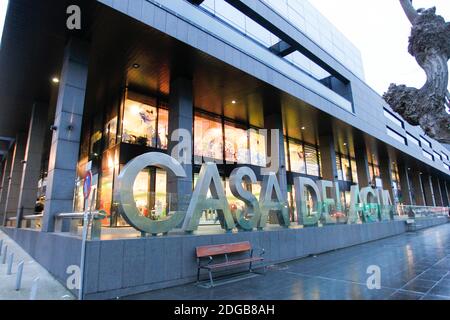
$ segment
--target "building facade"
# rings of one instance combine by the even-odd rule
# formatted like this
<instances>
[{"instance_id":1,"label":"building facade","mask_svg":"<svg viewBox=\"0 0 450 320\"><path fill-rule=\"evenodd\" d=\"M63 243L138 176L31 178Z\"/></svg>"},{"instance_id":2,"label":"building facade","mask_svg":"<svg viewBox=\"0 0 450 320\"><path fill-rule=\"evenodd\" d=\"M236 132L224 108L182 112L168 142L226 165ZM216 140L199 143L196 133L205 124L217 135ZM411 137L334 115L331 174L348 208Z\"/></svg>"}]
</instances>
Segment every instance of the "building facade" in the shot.
<instances>
[{"instance_id":1,"label":"building facade","mask_svg":"<svg viewBox=\"0 0 450 320\"><path fill-rule=\"evenodd\" d=\"M272 261L280 261L398 233L404 230L400 216L411 209L444 212L449 205L450 189L450 151L401 118L366 84L359 51L305 0L138 0L52 1L10 0L0 52L0 111L0 147L1 165L0 216L6 231L20 241L42 238L42 244L55 238L55 216L67 212L81 212L87 209L83 193L83 183L87 170L92 172L94 208L105 211L106 216L101 222L105 230L128 230L129 225L117 197L118 181L125 166L137 156L150 152L174 155L180 142L177 132L181 129L191 137L183 165L186 177L178 178L155 166L142 170L136 178L133 189L135 204L141 215L155 221L165 220L173 211L186 211L204 162L215 162L231 212L245 210L245 204L230 189L230 174L238 167L246 166L254 170L258 183L246 183L245 188L259 199L265 168L275 165L281 196L287 201L290 224L300 228L283 232L295 237L286 241L295 249L293 254L273 253ZM342 240L299 252L295 248L295 239L303 224L296 201L295 180L300 177L335 183L335 211L344 216L343 224L311 231L311 237L321 237L329 232ZM376 228L356 240L349 234L359 231L345 219L352 207L352 189L355 185L387 190L394 208L389 220L366 228ZM91 297L102 297L181 283L190 279L190 270L176 270L162 278L133 279L125 285L127 273L124 268L119 283L97 278L87 290ZM108 257L126 257L126 241L115 250L103 239L91 242L92 265L102 269L101 251L104 246ZM220 233L221 215L213 209L202 212L198 236ZM57 267L41 249L21 243L63 282L65 265ZM37 197L45 206L38 234L29 230L25 217L35 214ZM74 3L80 10L81 28L70 28L68 23L78 11L66 10ZM307 215L315 215L311 193L306 193ZM71 261L77 261L78 238L73 236L73 244ZM175 249L187 262L190 253L174 244ZM268 225L277 224L275 215L268 215ZM236 238L260 236L237 232ZM168 239L144 239L153 243L172 240ZM280 230L269 231L281 239ZM189 236L192 246L199 241ZM160 260L164 253L155 253ZM227 242L234 238L227 234Z\"/></svg>"}]
</instances>

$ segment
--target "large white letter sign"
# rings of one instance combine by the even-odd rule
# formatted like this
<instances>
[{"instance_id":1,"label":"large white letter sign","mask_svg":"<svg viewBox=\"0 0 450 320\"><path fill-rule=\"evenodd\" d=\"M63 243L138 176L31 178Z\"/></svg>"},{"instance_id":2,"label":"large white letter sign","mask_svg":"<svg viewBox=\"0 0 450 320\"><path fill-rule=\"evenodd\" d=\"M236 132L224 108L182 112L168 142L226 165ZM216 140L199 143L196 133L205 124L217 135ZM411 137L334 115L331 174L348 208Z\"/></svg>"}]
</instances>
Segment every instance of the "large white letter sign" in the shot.
<instances>
[{"instance_id":1,"label":"large white letter sign","mask_svg":"<svg viewBox=\"0 0 450 320\"><path fill-rule=\"evenodd\" d=\"M230 176L230 189L233 195L238 199L244 202L246 206L247 211L249 214L247 218L244 213L240 211L236 218L239 225L242 229L250 231L257 227L261 216L260 210L259 203L256 197L249 191L245 189L242 184L243 180L247 183L253 184L257 183L257 178L254 172L251 168L247 167L241 167L233 170Z\"/></svg>"},{"instance_id":2,"label":"large white letter sign","mask_svg":"<svg viewBox=\"0 0 450 320\"><path fill-rule=\"evenodd\" d=\"M342 213L342 208L340 199L339 182L333 182L325 180L318 181L318 186L321 191L322 201L322 218L325 224L334 224L338 221L336 216L329 215L334 211L336 213ZM327 189L331 189L334 194L330 199L327 193ZM347 218L342 217L344 221Z\"/></svg>"},{"instance_id":3,"label":"large white letter sign","mask_svg":"<svg viewBox=\"0 0 450 320\"><path fill-rule=\"evenodd\" d=\"M277 215L278 221L281 226L288 227L290 223L288 207L287 199L283 195L277 179L276 174L272 172L266 175L264 175L263 179L262 188L260 196L260 201L261 218L258 225L258 229L263 229L266 225L268 217L270 211L276 211L279 213ZM275 199L273 199L273 195L275 195Z\"/></svg>"},{"instance_id":4,"label":"large white letter sign","mask_svg":"<svg viewBox=\"0 0 450 320\"><path fill-rule=\"evenodd\" d=\"M388 190L379 189L379 192L381 200L381 220L383 221L387 221L391 220L391 216L394 212L394 208L390 194Z\"/></svg>"},{"instance_id":5,"label":"large white letter sign","mask_svg":"<svg viewBox=\"0 0 450 320\"><path fill-rule=\"evenodd\" d=\"M364 222L374 222L379 221L379 198L377 190L369 186L368 187L362 188L360 192L360 199L364 206L363 214Z\"/></svg>"},{"instance_id":6,"label":"large white letter sign","mask_svg":"<svg viewBox=\"0 0 450 320\"><path fill-rule=\"evenodd\" d=\"M317 224L321 215L321 197L319 189L316 184L312 179L304 177L295 177L294 180L295 194L295 198L298 215L298 223L304 225L304 226L315 225ZM313 202L312 206L308 208L308 204L306 201L306 192L309 191ZM309 214L314 212L316 214Z\"/></svg>"},{"instance_id":7,"label":"large white letter sign","mask_svg":"<svg viewBox=\"0 0 450 320\"><path fill-rule=\"evenodd\" d=\"M348 212L348 216L347 223L350 224L355 223L359 223L360 219L359 212L362 211L362 207L360 203L360 200L359 185L353 185L351 186L350 195L350 206Z\"/></svg>"},{"instance_id":8,"label":"large white letter sign","mask_svg":"<svg viewBox=\"0 0 450 320\"><path fill-rule=\"evenodd\" d=\"M184 216L184 212L171 212L168 219L160 221L154 221L140 214L134 199L133 188L137 175L144 169L150 166L157 167L169 171L177 177L186 177L185 169L174 159L166 154L154 152L150 152L141 155L135 158L126 165L122 170L117 180L116 199L118 200L120 211L125 220L132 226L139 231L151 234L167 233L181 223Z\"/></svg>"},{"instance_id":9,"label":"large white letter sign","mask_svg":"<svg viewBox=\"0 0 450 320\"><path fill-rule=\"evenodd\" d=\"M220 222L223 228L227 230L232 230L235 226L233 218L231 214L222 183L217 167L215 163L210 162L202 165L197 183L193 192L192 198L187 211L183 226L183 230L186 232L192 232L197 230L201 216L204 210L217 210ZM212 198L206 198L209 190L211 191Z\"/></svg>"}]
</instances>

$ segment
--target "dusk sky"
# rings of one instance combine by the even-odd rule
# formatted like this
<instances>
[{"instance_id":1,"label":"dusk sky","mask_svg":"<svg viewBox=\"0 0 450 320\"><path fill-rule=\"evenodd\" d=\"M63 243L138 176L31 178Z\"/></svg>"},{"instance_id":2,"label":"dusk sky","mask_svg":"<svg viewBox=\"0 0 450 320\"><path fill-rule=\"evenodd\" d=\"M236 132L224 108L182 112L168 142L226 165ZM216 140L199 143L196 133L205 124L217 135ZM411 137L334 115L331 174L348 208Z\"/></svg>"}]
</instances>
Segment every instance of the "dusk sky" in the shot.
<instances>
[{"instance_id":1,"label":"dusk sky","mask_svg":"<svg viewBox=\"0 0 450 320\"><path fill-rule=\"evenodd\" d=\"M406 17L398 0L382 0L376 1L362 0L308 0L350 40L361 52L365 70L366 82L380 94L384 93L392 82L421 88L426 79L425 74L407 50L411 25ZM450 0L413 0L415 8L427 8L435 6L438 14L442 15L446 21L450 21Z\"/></svg>"}]
</instances>

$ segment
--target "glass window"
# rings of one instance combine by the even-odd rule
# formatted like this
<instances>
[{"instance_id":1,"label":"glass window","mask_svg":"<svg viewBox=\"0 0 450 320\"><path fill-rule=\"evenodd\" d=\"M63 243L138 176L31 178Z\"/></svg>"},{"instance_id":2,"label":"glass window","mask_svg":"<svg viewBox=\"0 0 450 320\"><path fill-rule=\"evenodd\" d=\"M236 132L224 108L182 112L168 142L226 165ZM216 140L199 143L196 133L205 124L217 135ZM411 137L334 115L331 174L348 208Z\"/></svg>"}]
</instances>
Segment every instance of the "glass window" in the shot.
<instances>
[{"instance_id":1,"label":"glass window","mask_svg":"<svg viewBox=\"0 0 450 320\"><path fill-rule=\"evenodd\" d=\"M249 129L250 135L250 156L251 164L258 166L265 167L266 165L266 138L264 134L262 134L259 130L253 129Z\"/></svg>"},{"instance_id":2,"label":"glass window","mask_svg":"<svg viewBox=\"0 0 450 320\"><path fill-rule=\"evenodd\" d=\"M248 136L247 130L239 128L232 124L225 124L225 161L230 162L244 164L250 163L249 162Z\"/></svg>"},{"instance_id":3,"label":"glass window","mask_svg":"<svg viewBox=\"0 0 450 320\"><path fill-rule=\"evenodd\" d=\"M133 193L136 206L142 216L149 217L149 208L148 210L149 205L150 183L150 179L149 170L145 169L138 174L134 183L133 189Z\"/></svg>"},{"instance_id":4,"label":"glass window","mask_svg":"<svg viewBox=\"0 0 450 320\"><path fill-rule=\"evenodd\" d=\"M344 180L342 167L341 164L341 155L338 153L336 153L336 164L338 176L338 180Z\"/></svg>"},{"instance_id":5,"label":"glass window","mask_svg":"<svg viewBox=\"0 0 450 320\"><path fill-rule=\"evenodd\" d=\"M411 134L407 132L407 137L408 141L409 141L414 144L418 146L420 146L420 141L412 135Z\"/></svg>"},{"instance_id":6,"label":"glass window","mask_svg":"<svg viewBox=\"0 0 450 320\"><path fill-rule=\"evenodd\" d=\"M156 147L156 132L157 110L155 103L149 104L145 104L127 99L125 103L124 111L122 141L126 143L137 144L152 147Z\"/></svg>"},{"instance_id":7,"label":"glass window","mask_svg":"<svg viewBox=\"0 0 450 320\"><path fill-rule=\"evenodd\" d=\"M428 152L424 150L422 150L424 156L429 159L432 160L434 160L432 155Z\"/></svg>"},{"instance_id":8,"label":"glass window","mask_svg":"<svg viewBox=\"0 0 450 320\"><path fill-rule=\"evenodd\" d=\"M320 169L318 157L318 152L316 148L316 147L305 145L305 152L306 166L306 170L308 175L316 176L320 176Z\"/></svg>"},{"instance_id":9,"label":"glass window","mask_svg":"<svg viewBox=\"0 0 450 320\"><path fill-rule=\"evenodd\" d=\"M406 141L405 137L388 127L387 128L387 133L388 135L396 140L401 143L406 145Z\"/></svg>"},{"instance_id":10,"label":"glass window","mask_svg":"<svg viewBox=\"0 0 450 320\"><path fill-rule=\"evenodd\" d=\"M196 115L194 123L194 154L197 156L201 156L207 159L216 160L223 160L223 139L222 126L221 122L215 119L205 117Z\"/></svg>"},{"instance_id":11,"label":"glass window","mask_svg":"<svg viewBox=\"0 0 450 320\"><path fill-rule=\"evenodd\" d=\"M284 139L284 145L285 159L285 163L286 171L291 171L289 161L289 152L288 143L286 137Z\"/></svg>"},{"instance_id":12,"label":"glass window","mask_svg":"<svg viewBox=\"0 0 450 320\"><path fill-rule=\"evenodd\" d=\"M117 117L114 117L113 119L108 122L105 126L104 134L105 142L105 149L115 145L116 144L117 126Z\"/></svg>"},{"instance_id":13,"label":"glass window","mask_svg":"<svg viewBox=\"0 0 450 320\"><path fill-rule=\"evenodd\" d=\"M305 162L305 158L303 149L303 145L301 143L297 143L291 140L289 142L290 165L290 170L293 172L306 174Z\"/></svg>"},{"instance_id":14,"label":"glass window","mask_svg":"<svg viewBox=\"0 0 450 320\"><path fill-rule=\"evenodd\" d=\"M422 144L426 145L431 148L432 146L432 144L427 140L421 136L420 135L420 139L422 143Z\"/></svg>"},{"instance_id":15,"label":"glass window","mask_svg":"<svg viewBox=\"0 0 450 320\"><path fill-rule=\"evenodd\" d=\"M403 127L403 122L396 116L392 113L386 109L384 109L384 113L385 117L394 123L401 127Z\"/></svg>"},{"instance_id":16,"label":"glass window","mask_svg":"<svg viewBox=\"0 0 450 320\"><path fill-rule=\"evenodd\" d=\"M159 108L161 109L158 109L158 135L156 138L156 143L155 147L161 149L167 150L168 146L169 122L169 114L168 110Z\"/></svg>"},{"instance_id":17,"label":"glass window","mask_svg":"<svg viewBox=\"0 0 450 320\"><path fill-rule=\"evenodd\" d=\"M350 162L347 156L342 156L342 163L343 179L344 181L348 181L351 182L352 180L352 174Z\"/></svg>"},{"instance_id":18,"label":"glass window","mask_svg":"<svg viewBox=\"0 0 450 320\"><path fill-rule=\"evenodd\" d=\"M441 155L435 151L433 151L433 152L435 159L440 159L442 161L443 160Z\"/></svg>"},{"instance_id":19,"label":"glass window","mask_svg":"<svg viewBox=\"0 0 450 320\"><path fill-rule=\"evenodd\" d=\"M114 169L117 167L117 164L115 151L111 149L103 153L100 184L99 201L99 209L106 211L108 219L105 219L103 225L109 225L109 219L111 215L111 210L113 198Z\"/></svg>"},{"instance_id":20,"label":"glass window","mask_svg":"<svg viewBox=\"0 0 450 320\"><path fill-rule=\"evenodd\" d=\"M358 183L358 177L356 161L354 158L351 158L351 163L352 175L352 179L353 183Z\"/></svg>"},{"instance_id":21,"label":"glass window","mask_svg":"<svg viewBox=\"0 0 450 320\"><path fill-rule=\"evenodd\" d=\"M149 218L153 220L160 220L168 215L166 196L166 172L163 170L152 168L146 168L138 174L133 187L133 192L135 200L136 206L141 214L141 215Z\"/></svg>"}]
</instances>

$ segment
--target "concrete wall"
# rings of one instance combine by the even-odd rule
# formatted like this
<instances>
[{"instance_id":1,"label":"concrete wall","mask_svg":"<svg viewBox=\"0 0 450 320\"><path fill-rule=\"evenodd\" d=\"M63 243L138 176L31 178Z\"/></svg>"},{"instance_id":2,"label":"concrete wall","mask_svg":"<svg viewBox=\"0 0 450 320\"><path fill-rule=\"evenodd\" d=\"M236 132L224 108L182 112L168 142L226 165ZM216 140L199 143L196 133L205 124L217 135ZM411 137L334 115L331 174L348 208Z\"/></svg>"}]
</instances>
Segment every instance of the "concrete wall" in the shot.
<instances>
[{"instance_id":1,"label":"concrete wall","mask_svg":"<svg viewBox=\"0 0 450 320\"><path fill-rule=\"evenodd\" d=\"M229 243L249 240L253 246L266 249L265 264L273 264L308 256L401 234L408 230L405 221L392 221L364 224L327 226L319 228L315 227L299 229L282 229L274 231L244 232L213 235L190 235L99 241L87 241L86 262L85 299L108 299L192 282L196 280L196 270L195 248L202 245ZM66 272L68 265L79 265L82 240L65 234L40 232L26 229L1 228L13 239L61 282L65 284L68 276ZM421 228L446 223L448 218L427 218L417 223Z\"/></svg>"}]
</instances>

